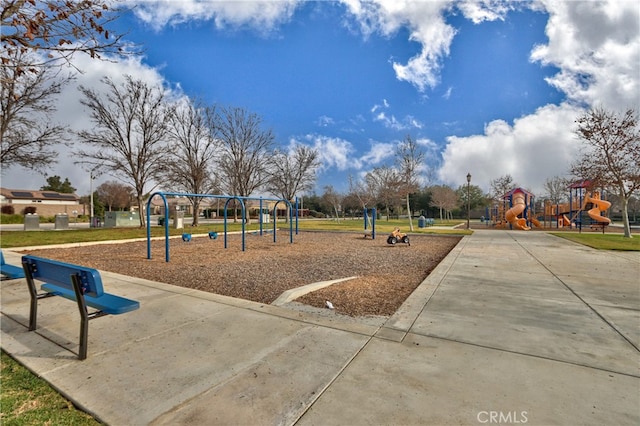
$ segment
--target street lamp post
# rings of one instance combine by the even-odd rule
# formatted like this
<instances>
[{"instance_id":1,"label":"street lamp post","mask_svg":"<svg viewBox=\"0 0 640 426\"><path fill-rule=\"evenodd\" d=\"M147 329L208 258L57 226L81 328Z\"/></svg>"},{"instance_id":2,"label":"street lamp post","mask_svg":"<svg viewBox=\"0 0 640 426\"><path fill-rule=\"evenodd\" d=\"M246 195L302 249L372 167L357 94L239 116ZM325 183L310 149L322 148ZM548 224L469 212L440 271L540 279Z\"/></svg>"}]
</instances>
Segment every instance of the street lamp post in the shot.
<instances>
[{"instance_id":1,"label":"street lamp post","mask_svg":"<svg viewBox=\"0 0 640 426\"><path fill-rule=\"evenodd\" d=\"M467 181L467 229L470 229L470 187L471 175L469 172L466 177Z\"/></svg>"},{"instance_id":2,"label":"street lamp post","mask_svg":"<svg viewBox=\"0 0 640 426\"><path fill-rule=\"evenodd\" d=\"M93 168L90 172L90 224L90 228L94 228L94 218L93 220L94 212L94 208L93 187L93 178L94 180L93 172Z\"/></svg>"},{"instance_id":3,"label":"street lamp post","mask_svg":"<svg viewBox=\"0 0 640 426\"><path fill-rule=\"evenodd\" d=\"M90 228L94 228L94 199L93 182L101 173L96 172L101 165L96 165L89 170L90 178L90 225L89 223Z\"/></svg>"}]
</instances>

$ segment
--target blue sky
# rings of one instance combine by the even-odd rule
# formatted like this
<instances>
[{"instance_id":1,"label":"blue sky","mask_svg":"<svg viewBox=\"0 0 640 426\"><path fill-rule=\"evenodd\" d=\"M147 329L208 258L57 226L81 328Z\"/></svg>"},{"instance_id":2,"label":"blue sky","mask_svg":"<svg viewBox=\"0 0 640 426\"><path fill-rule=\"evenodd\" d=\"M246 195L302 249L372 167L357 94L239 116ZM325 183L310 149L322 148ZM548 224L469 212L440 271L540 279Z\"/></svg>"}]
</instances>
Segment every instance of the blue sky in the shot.
<instances>
[{"instance_id":1,"label":"blue sky","mask_svg":"<svg viewBox=\"0 0 640 426\"><path fill-rule=\"evenodd\" d=\"M106 74L117 80L126 72L212 104L239 106L262 116L265 128L271 128L279 145L302 143L318 148L322 161L316 192L321 193L324 185L333 185L338 191L347 192L347 176L359 178L374 167L392 162L395 145L408 134L418 141L428 156L423 171L423 184L445 183L456 187L465 183L466 172L473 174L472 182L488 191L490 180L510 173L519 184L541 195L545 178L565 175L578 147L572 132L575 118L590 106L600 105L615 109L639 106L640 10L634 1L447 2L382 0L365 2L350 0L340 2L179 0L128 1L138 8L117 23L119 28L128 31L127 39L144 47L144 56L115 63L98 63L78 56L76 65L84 71L76 83L100 88L99 79ZM76 129L87 125L75 86L62 93L57 119ZM61 151L61 163L49 173L69 178L80 194L89 193L88 173L72 166L72 156ZM32 188L44 185L44 178L15 169L3 173L1 185L12 188ZM105 174L95 184L114 178Z\"/></svg>"}]
</instances>

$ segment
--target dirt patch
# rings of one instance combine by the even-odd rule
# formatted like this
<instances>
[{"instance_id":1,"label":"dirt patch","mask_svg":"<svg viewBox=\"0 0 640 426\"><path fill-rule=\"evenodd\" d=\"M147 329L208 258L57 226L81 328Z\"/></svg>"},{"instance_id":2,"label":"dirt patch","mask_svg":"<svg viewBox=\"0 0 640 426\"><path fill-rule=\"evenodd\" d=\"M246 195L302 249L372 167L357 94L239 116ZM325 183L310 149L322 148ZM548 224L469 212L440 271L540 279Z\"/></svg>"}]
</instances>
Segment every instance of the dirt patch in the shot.
<instances>
[{"instance_id":1,"label":"dirt patch","mask_svg":"<svg viewBox=\"0 0 640 426\"><path fill-rule=\"evenodd\" d=\"M302 232L294 237L294 243L289 243L289 233L280 231L274 244L272 233L262 236L249 234L245 237L246 251L241 250L241 236L229 235L226 250L222 236L214 241L206 237L194 237L189 243L176 238L170 241L170 262L165 262L164 241L152 241L152 259L147 259L147 242L85 246L76 248L33 250L31 254L131 276L268 304L272 302L284 291L315 282L357 276L358 278L330 286L299 298L298 302L321 308L327 300L331 301L337 313L353 316L392 315L413 291L461 239L457 236L411 235L411 246L403 244L393 246L386 244L386 235L380 235L374 240L355 233Z\"/></svg>"}]
</instances>

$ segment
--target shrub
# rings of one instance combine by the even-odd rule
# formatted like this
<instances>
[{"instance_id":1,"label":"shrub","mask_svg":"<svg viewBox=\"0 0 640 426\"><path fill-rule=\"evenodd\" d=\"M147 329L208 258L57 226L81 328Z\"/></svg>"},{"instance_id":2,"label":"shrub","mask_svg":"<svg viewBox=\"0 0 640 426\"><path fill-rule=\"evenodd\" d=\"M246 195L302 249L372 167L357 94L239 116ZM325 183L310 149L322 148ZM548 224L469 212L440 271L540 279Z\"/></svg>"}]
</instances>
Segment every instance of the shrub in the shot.
<instances>
[{"instance_id":1,"label":"shrub","mask_svg":"<svg viewBox=\"0 0 640 426\"><path fill-rule=\"evenodd\" d=\"M13 206L11 205L5 205L1 207L1 213L4 214L11 215L15 214L15 210Z\"/></svg>"},{"instance_id":2,"label":"shrub","mask_svg":"<svg viewBox=\"0 0 640 426\"><path fill-rule=\"evenodd\" d=\"M37 209L36 207L32 206L28 206L23 209L23 213L24 215L31 214L35 214Z\"/></svg>"},{"instance_id":3,"label":"shrub","mask_svg":"<svg viewBox=\"0 0 640 426\"><path fill-rule=\"evenodd\" d=\"M7 224L23 224L24 222L24 216L23 216L19 214L2 214L1 216L0 223Z\"/></svg>"}]
</instances>

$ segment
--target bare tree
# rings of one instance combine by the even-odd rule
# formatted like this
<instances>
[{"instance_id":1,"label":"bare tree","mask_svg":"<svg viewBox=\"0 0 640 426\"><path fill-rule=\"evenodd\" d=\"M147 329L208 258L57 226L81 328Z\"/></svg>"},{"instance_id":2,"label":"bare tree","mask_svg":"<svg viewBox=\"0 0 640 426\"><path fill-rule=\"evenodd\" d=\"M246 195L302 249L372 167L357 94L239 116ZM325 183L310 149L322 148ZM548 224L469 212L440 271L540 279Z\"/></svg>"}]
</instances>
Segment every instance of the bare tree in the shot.
<instances>
[{"instance_id":1,"label":"bare tree","mask_svg":"<svg viewBox=\"0 0 640 426\"><path fill-rule=\"evenodd\" d=\"M339 212L343 208L341 207L343 197L340 193L336 192L332 185L328 185L324 187L324 192L321 198L322 202L331 210L335 213L336 222L340 220Z\"/></svg>"},{"instance_id":2,"label":"bare tree","mask_svg":"<svg viewBox=\"0 0 640 426\"><path fill-rule=\"evenodd\" d=\"M274 194L287 200L291 200L300 192L310 191L316 183L316 173L320 164L317 150L304 145L296 145L291 152L287 153L279 150L275 151L270 162L271 167L270 176L267 185L267 190Z\"/></svg>"},{"instance_id":3,"label":"bare tree","mask_svg":"<svg viewBox=\"0 0 640 426\"><path fill-rule=\"evenodd\" d=\"M179 191L195 194L205 194L213 192L217 186L212 167L217 157L217 151L220 145L215 122L215 107L203 105L200 101L194 103L190 99L186 99L171 113L168 139L171 143L172 151L165 159L164 163L160 165L160 174L163 186ZM192 226L198 226L200 206L203 199L199 197L188 197L193 207L193 213Z\"/></svg>"},{"instance_id":4,"label":"bare tree","mask_svg":"<svg viewBox=\"0 0 640 426\"><path fill-rule=\"evenodd\" d=\"M423 151L418 146L415 140L408 134L403 141L398 147L396 154L397 159L398 171L402 184L400 188L402 197L406 198L406 207L409 220L410 230L413 231L412 213L410 207L409 196L419 190L420 186L418 178L419 167L423 163L425 155Z\"/></svg>"},{"instance_id":5,"label":"bare tree","mask_svg":"<svg viewBox=\"0 0 640 426\"><path fill-rule=\"evenodd\" d=\"M268 166L274 139L271 130L261 130L262 119L257 115L237 107L222 108L216 115L216 121L218 128L221 142L220 155L220 163L217 173L221 186L233 195L248 197L258 188L265 186L270 176Z\"/></svg>"},{"instance_id":6,"label":"bare tree","mask_svg":"<svg viewBox=\"0 0 640 426\"><path fill-rule=\"evenodd\" d=\"M571 167L571 173L578 178L591 180L593 186L599 186L612 189L622 200L624 235L628 238L632 238L628 216L628 203L634 192L640 189L640 131L638 125L638 112L630 108L623 113L618 113L599 107L590 110L576 120L577 126L575 133L585 148L579 158Z\"/></svg>"},{"instance_id":7,"label":"bare tree","mask_svg":"<svg viewBox=\"0 0 640 426\"><path fill-rule=\"evenodd\" d=\"M0 19L2 30L0 34L0 59L5 66L11 63L16 52L45 52L39 65L50 65L61 60L68 63L76 52L86 53L93 58L99 58L104 54L118 54L125 53L122 39L124 34L116 34L108 28L111 23L121 16L122 10L109 6L114 3L109 0L89 0L75 1L53 0L2 0L0 7Z\"/></svg>"},{"instance_id":8,"label":"bare tree","mask_svg":"<svg viewBox=\"0 0 640 426\"><path fill-rule=\"evenodd\" d=\"M387 215L389 218L390 211L390 207L398 205L401 203L400 189L403 183L396 169L385 166L375 168L365 176L365 180L375 195L378 202L385 206Z\"/></svg>"},{"instance_id":9,"label":"bare tree","mask_svg":"<svg viewBox=\"0 0 640 426\"><path fill-rule=\"evenodd\" d=\"M375 195L375 188L373 188L371 184L372 182L366 178L366 176L362 179L356 179L350 175L349 178L349 195L351 195L357 199L361 207L365 209L375 203L376 196Z\"/></svg>"},{"instance_id":10,"label":"bare tree","mask_svg":"<svg viewBox=\"0 0 640 426\"><path fill-rule=\"evenodd\" d=\"M81 86L80 89L85 98L80 102L90 110L90 117L95 126L91 131L82 131L78 133L79 138L94 150L88 151L80 150L78 154L82 161L99 166L104 170L112 172L121 180L134 188L137 204L140 214L140 227L145 226L144 211L144 199L146 186L151 183L167 153L165 139L168 133L168 122L173 108L167 101L162 87L152 86L141 80L137 80L127 75L124 83L119 86L109 78L105 78L101 81L108 87L108 93L103 97L94 90Z\"/></svg>"},{"instance_id":11,"label":"bare tree","mask_svg":"<svg viewBox=\"0 0 640 426\"><path fill-rule=\"evenodd\" d=\"M503 196L511 190L518 186L518 184L514 182L513 177L509 174L507 174L498 178L491 180L490 184L491 190L491 194L496 201L502 200Z\"/></svg>"},{"instance_id":12,"label":"bare tree","mask_svg":"<svg viewBox=\"0 0 640 426\"><path fill-rule=\"evenodd\" d=\"M563 201L566 197L567 190L569 183L567 179L559 176L553 176L555 177L545 179L544 188L546 190L549 201L554 204L557 204Z\"/></svg>"},{"instance_id":13,"label":"bare tree","mask_svg":"<svg viewBox=\"0 0 640 426\"><path fill-rule=\"evenodd\" d=\"M108 211L112 211L113 208L125 208L130 206L131 201L134 197L133 192L133 188L116 181L108 181L98 186L96 190L99 200L108 207Z\"/></svg>"},{"instance_id":14,"label":"bare tree","mask_svg":"<svg viewBox=\"0 0 640 426\"><path fill-rule=\"evenodd\" d=\"M11 64L0 66L0 163L3 172L16 165L42 172L57 161L57 151L53 148L56 144L67 142L66 131L62 126L51 123L50 118L56 109L55 98L71 77L61 77L59 72L45 68L37 72L29 72L30 69L39 68L33 65L33 55L18 51L13 53Z\"/></svg>"},{"instance_id":15,"label":"bare tree","mask_svg":"<svg viewBox=\"0 0 640 426\"><path fill-rule=\"evenodd\" d=\"M448 218L451 211L457 206L459 197L453 189L448 186L443 185L433 186L428 189L431 194L431 205L439 209L440 217L441 221L443 218L443 210L445 213L445 217Z\"/></svg>"}]
</instances>

